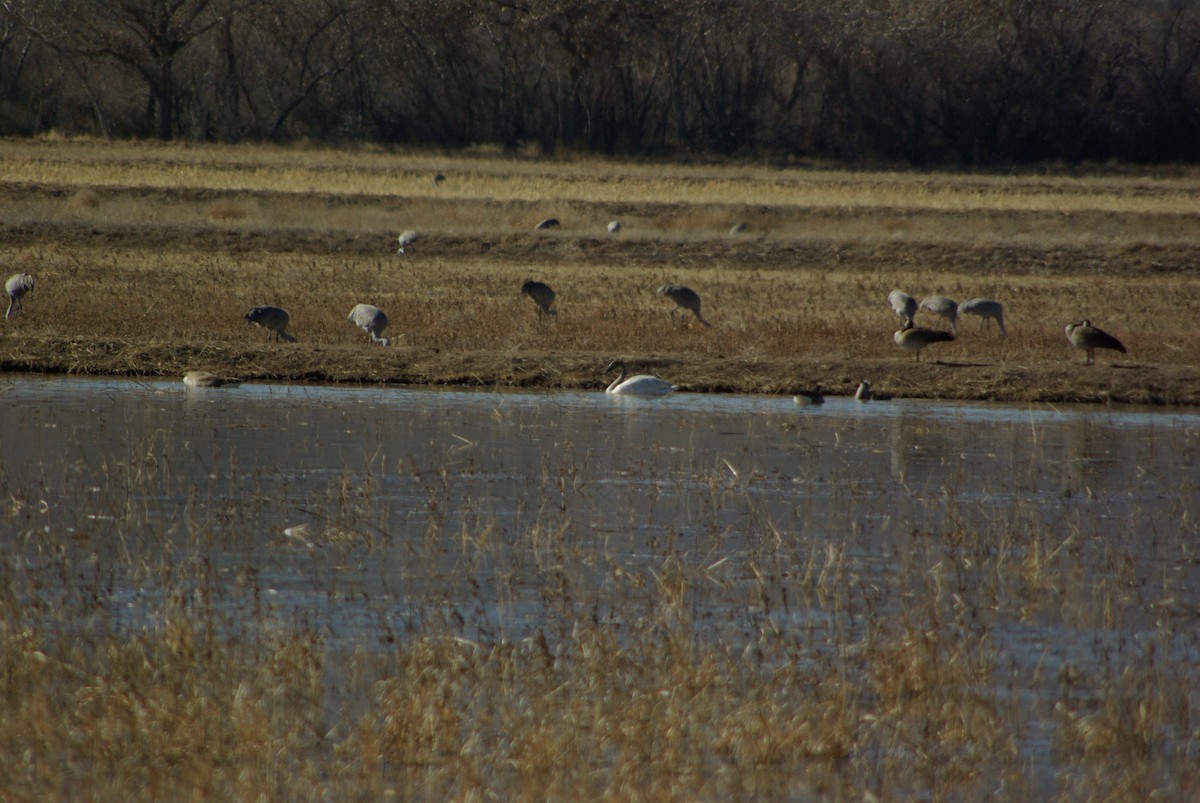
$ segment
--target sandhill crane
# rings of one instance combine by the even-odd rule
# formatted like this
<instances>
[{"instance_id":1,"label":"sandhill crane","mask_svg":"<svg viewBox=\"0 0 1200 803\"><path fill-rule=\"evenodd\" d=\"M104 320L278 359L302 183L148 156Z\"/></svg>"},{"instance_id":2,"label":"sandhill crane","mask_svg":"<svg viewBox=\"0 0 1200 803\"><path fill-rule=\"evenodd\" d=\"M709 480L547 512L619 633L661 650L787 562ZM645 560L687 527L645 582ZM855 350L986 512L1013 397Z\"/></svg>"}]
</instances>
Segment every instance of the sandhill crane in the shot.
<instances>
[{"instance_id":1,"label":"sandhill crane","mask_svg":"<svg viewBox=\"0 0 1200 803\"><path fill-rule=\"evenodd\" d=\"M281 308L267 305L253 307L244 318L250 323L263 327L269 331L269 339L274 340L282 339L293 343L297 339L287 331L290 320L289 314Z\"/></svg>"},{"instance_id":2,"label":"sandhill crane","mask_svg":"<svg viewBox=\"0 0 1200 803\"><path fill-rule=\"evenodd\" d=\"M552 217L541 221L535 226L535 230L545 230L559 227L561 222L557 219Z\"/></svg>"},{"instance_id":3,"label":"sandhill crane","mask_svg":"<svg viewBox=\"0 0 1200 803\"><path fill-rule=\"evenodd\" d=\"M682 308L692 312L696 320L705 326L711 328L711 324L703 319L701 313L701 300L699 295L691 289L682 285L666 284L659 287L656 291L657 295L665 297L674 302L676 306L671 310L671 316L673 321L678 310Z\"/></svg>"},{"instance_id":4,"label":"sandhill crane","mask_svg":"<svg viewBox=\"0 0 1200 803\"><path fill-rule=\"evenodd\" d=\"M865 403L871 401L873 396L870 381L864 380L859 384L854 397L857 401Z\"/></svg>"},{"instance_id":5,"label":"sandhill crane","mask_svg":"<svg viewBox=\"0 0 1200 803\"><path fill-rule=\"evenodd\" d=\"M930 312L949 321L952 333L956 331L956 324L958 309L957 303L947 297L939 295L932 295L924 298L918 307Z\"/></svg>"},{"instance_id":6,"label":"sandhill crane","mask_svg":"<svg viewBox=\"0 0 1200 803\"><path fill-rule=\"evenodd\" d=\"M914 352L915 358L918 362L921 350L932 343L953 341L956 337L951 333L939 330L915 327L910 322L906 322L902 328L894 333L894 341L903 349Z\"/></svg>"},{"instance_id":7,"label":"sandhill crane","mask_svg":"<svg viewBox=\"0 0 1200 803\"><path fill-rule=\"evenodd\" d=\"M910 295L898 289L894 289L888 296L888 301L897 315L905 319L906 323L911 324L913 323L918 307L916 300Z\"/></svg>"},{"instance_id":8,"label":"sandhill crane","mask_svg":"<svg viewBox=\"0 0 1200 803\"><path fill-rule=\"evenodd\" d=\"M34 279L29 273L16 273L9 277L6 282L5 287L10 300L5 317L7 321L12 316L15 310L20 310L22 306L21 300L24 295L34 289Z\"/></svg>"},{"instance_id":9,"label":"sandhill crane","mask_svg":"<svg viewBox=\"0 0 1200 803\"><path fill-rule=\"evenodd\" d=\"M825 400L819 383L811 390L804 390L800 391L793 397L793 401L797 404L802 405L819 405L823 404Z\"/></svg>"},{"instance_id":10,"label":"sandhill crane","mask_svg":"<svg viewBox=\"0 0 1200 803\"><path fill-rule=\"evenodd\" d=\"M399 246L396 254L406 254L406 250L412 243L416 241L418 236L416 232L412 230L405 230L398 236L397 241Z\"/></svg>"},{"instance_id":11,"label":"sandhill crane","mask_svg":"<svg viewBox=\"0 0 1200 803\"><path fill-rule=\"evenodd\" d=\"M555 293L549 285L535 280L528 280L521 286L521 293L531 298L538 305L539 316L544 315L556 317L558 311L552 308L555 300Z\"/></svg>"},{"instance_id":12,"label":"sandhill crane","mask_svg":"<svg viewBox=\"0 0 1200 803\"><path fill-rule=\"evenodd\" d=\"M382 336L383 331L389 326L388 316L378 308L372 305L360 303L353 307L348 316L348 320L368 333L373 342L386 346L390 346L390 339Z\"/></svg>"},{"instance_id":13,"label":"sandhill crane","mask_svg":"<svg viewBox=\"0 0 1200 803\"><path fill-rule=\"evenodd\" d=\"M205 388L232 387L240 384L240 380L225 377L205 371L189 371L184 376L182 382L189 388Z\"/></svg>"},{"instance_id":14,"label":"sandhill crane","mask_svg":"<svg viewBox=\"0 0 1200 803\"><path fill-rule=\"evenodd\" d=\"M616 220L612 220L607 225L607 232L610 234L615 234L621 230L622 224Z\"/></svg>"},{"instance_id":15,"label":"sandhill crane","mask_svg":"<svg viewBox=\"0 0 1200 803\"><path fill-rule=\"evenodd\" d=\"M1086 352L1085 365L1094 365L1094 349L1107 349L1127 353L1126 349L1117 338L1092 325L1087 319L1067 325L1065 330L1067 337L1073 346Z\"/></svg>"},{"instance_id":16,"label":"sandhill crane","mask_svg":"<svg viewBox=\"0 0 1200 803\"><path fill-rule=\"evenodd\" d=\"M1004 323L1003 307L1001 303L992 299L974 298L959 305L958 314L968 314L977 316L983 319L990 319L996 322L1002 335L1007 335Z\"/></svg>"},{"instance_id":17,"label":"sandhill crane","mask_svg":"<svg viewBox=\"0 0 1200 803\"><path fill-rule=\"evenodd\" d=\"M624 362L619 360L613 360L605 370L605 374L615 369L619 371L617 378L607 387L606 393L612 395L627 395L647 397L659 397L667 395L675 390L676 386L657 377L643 374L626 377L626 366Z\"/></svg>"}]
</instances>

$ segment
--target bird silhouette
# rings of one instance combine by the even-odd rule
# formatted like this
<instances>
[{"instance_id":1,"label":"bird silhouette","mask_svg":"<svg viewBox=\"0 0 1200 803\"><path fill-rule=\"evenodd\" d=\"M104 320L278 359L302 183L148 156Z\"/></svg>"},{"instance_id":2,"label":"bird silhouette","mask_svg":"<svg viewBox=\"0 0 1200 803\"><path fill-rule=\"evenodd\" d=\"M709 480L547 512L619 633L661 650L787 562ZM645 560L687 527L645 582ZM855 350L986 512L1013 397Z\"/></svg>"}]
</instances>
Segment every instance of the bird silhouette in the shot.
<instances>
[{"instance_id":1,"label":"bird silhouette","mask_svg":"<svg viewBox=\"0 0 1200 803\"><path fill-rule=\"evenodd\" d=\"M1086 352L1085 365L1094 365L1094 350L1099 349L1113 350L1122 353L1127 353L1125 346L1115 337L1092 325L1087 319L1067 325L1065 330L1068 339L1073 346Z\"/></svg>"}]
</instances>

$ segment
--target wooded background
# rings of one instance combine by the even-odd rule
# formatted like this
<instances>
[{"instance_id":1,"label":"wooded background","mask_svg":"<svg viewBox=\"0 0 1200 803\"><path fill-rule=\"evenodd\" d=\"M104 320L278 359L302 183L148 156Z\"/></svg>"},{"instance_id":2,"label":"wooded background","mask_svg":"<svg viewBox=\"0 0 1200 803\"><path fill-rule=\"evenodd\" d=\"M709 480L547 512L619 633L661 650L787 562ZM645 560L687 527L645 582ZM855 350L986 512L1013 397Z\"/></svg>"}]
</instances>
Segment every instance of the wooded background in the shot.
<instances>
[{"instance_id":1,"label":"wooded background","mask_svg":"<svg viewBox=\"0 0 1200 803\"><path fill-rule=\"evenodd\" d=\"M1200 4L1191 0L795 0L292 0L0 0L0 135L73 134L166 139L349 142L448 147L489 144L551 152L660 156L703 155L982 166L1045 162L1196 162L1200 156Z\"/></svg>"}]
</instances>

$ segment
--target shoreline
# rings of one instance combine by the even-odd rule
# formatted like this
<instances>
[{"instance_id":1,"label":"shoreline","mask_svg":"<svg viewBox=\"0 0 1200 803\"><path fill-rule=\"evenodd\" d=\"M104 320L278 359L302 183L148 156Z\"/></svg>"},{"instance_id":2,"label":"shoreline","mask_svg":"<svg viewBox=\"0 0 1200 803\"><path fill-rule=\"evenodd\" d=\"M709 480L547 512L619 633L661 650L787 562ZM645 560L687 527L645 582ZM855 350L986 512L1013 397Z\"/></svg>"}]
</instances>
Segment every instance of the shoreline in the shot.
<instances>
[{"instance_id":1,"label":"shoreline","mask_svg":"<svg viewBox=\"0 0 1200 803\"><path fill-rule=\"evenodd\" d=\"M6 335L0 341L0 373L45 374L139 378L180 378L188 370L205 370L249 382L260 381L356 385L445 386L559 390L603 390L612 377L602 372L614 355L565 351L507 353L396 346L388 347L311 344L187 343L163 340L137 341L76 337ZM1200 367L1100 361L1094 367L1063 361L1026 364L906 359L808 359L713 357L678 352L674 354L621 354L632 370L663 376L685 392L791 395L819 384L827 396L852 396L860 381L868 378L877 392L897 398L1014 403L1122 404L1157 407L1200 407Z\"/></svg>"}]
</instances>

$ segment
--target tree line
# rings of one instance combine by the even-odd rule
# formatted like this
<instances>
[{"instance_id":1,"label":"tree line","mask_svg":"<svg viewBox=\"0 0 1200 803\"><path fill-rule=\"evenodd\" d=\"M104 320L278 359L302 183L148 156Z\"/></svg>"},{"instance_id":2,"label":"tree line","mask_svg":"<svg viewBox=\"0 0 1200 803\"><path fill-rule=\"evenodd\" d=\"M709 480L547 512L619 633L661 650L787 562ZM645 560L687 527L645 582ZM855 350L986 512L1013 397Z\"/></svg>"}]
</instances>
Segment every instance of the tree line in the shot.
<instances>
[{"instance_id":1,"label":"tree line","mask_svg":"<svg viewBox=\"0 0 1200 803\"><path fill-rule=\"evenodd\" d=\"M991 165L1062 161L1196 162L1200 156L1200 3L1186 0L580 0L0 0L0 135L32 135L44 132L161 139L349 142L456 147L479 143L625 156L699 154L968 165Z\"/></svg>"}]
</instances>

